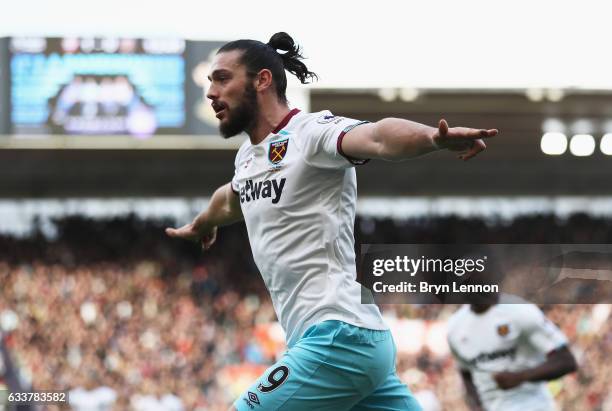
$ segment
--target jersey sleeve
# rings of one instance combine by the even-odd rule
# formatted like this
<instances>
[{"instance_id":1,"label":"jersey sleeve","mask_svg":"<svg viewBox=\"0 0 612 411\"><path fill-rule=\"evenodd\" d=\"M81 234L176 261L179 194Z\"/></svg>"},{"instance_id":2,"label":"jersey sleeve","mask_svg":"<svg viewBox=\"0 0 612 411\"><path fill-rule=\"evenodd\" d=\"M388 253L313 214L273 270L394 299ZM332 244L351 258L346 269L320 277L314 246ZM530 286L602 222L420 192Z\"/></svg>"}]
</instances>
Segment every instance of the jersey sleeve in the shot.
<instances>
[{"instance_id":1,"label":"jersey sleeve","mask_svg":"<svg viewBox=\"0 0 612 411\"><path fill-rule=\"evenodd\" d=\"M240 161L240 157L242 152L242 146L238 151L235 158L234 165L234 173L231 182L231 188L233 192L237 195L239 195L239 186L237 181L237 177L238 169Z\"/></svg>"},{"instance_id":2,"label":"jersey sleeve","mask_svg":"<svg viewBox=\"0 0 612 411\"><path fill-rule=\"evenodd\" d=\"M316 167L325 168L346 168L367 163L368 159L357 159L347 156L342 150L341 144L345 134L355 127L368 122L333 115L329 111L325 111L312 116L312 118L304 124L302 131L303 136L302 145L304 159L309 164Z\"/></svg>"},{"instance_id":3,"label":"jersey sleeve","mask_svg":"<svg viewBox=\"0 0 612 411\"><path fill-rule=\"evenodd\" d=\"M458 349L455 345L456 338L454 338L454 332L457 325L459 311L454 314L456 315L451 316L447 324L447 342L451 353L456 363L458 368L462 370L469 371L470 369L470 364L459 354Z\"/></svg>"},{"instance_id":4,"label":"jersey sleeve","mask_svg":"<svg viewBox=\"0 0 612 411\"><path fill-rule=\"evenodd\" d=\"M541 353L546 354L567 344L567 339L560 329L547 318L538 307L532 304L527 304L522 306L521 312L518 321L523 335L532 346Z\"/></svg>"},{"instance_id":5,"label":"jersey sleeve","mask_svg":"<svg viewBox=\"0 0 612 411\"><path fill-rule=\"evenodd\" d=\"M462 370L469 371L470 367L469 363L460 356L456 349L453 345L450 339L448 341L450 351L454 359L457 364L457 367Z\"/></svg>"},{"instance_id":6,"label":"jersey sleeve","mask_svg":"<svg viewBox=\"0 0 612 411\"><path fill-rule=\"evenodd\" d=\"M239 195L239 188L238 184L236 180L236 172L235 170L234 175L231 181L231 188L234 194Z\"/></svg>"}]
</instances>

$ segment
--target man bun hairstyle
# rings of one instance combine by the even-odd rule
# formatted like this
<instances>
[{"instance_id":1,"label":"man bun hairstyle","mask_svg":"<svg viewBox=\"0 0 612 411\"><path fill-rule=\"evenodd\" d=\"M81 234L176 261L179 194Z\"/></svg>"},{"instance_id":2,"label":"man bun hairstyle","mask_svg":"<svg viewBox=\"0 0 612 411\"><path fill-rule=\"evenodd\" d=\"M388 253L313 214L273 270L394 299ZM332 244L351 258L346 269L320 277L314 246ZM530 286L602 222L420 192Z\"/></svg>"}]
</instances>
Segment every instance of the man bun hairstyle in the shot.
<instances>
[{"instance_id":1,"label":"man bun hairstyle","mask_svg":"<svg viewBox=\"0 0 612 411\"><path fill-rule=\"evenodd\" d=\"M276 51L280 50L286 53L279 53L283 61L284 68L298 78L302 84L309 83L308 79L315 80L319 77L313 72L309 71L306 65L301 60L305 58L301 55L301 49L288 34L284 32L278 32L272 36L267 44Z\"/></svg>"},{"instance_id":2,"label":"man bun hairstyle","mask_svg":"<svg viewBox=\"0 0 612 411\"><path fill-rule=\"evenodd\" d=\"M286 95L287 81L285 70L296 76L303 85L311 81L319 78L314 72L309 71L306 65L302 61L304 58L299 47L294 41L291 36L284 32L278 32L273 35L267 44L254 40L249 40L243 39L230 42L221 47L218 53L236 50L242 51L240 62L246 66L247 74L252 77L256 75L261 69L267 69L271 71L277 95L280 101L287 103Z\"/></svg>"}]
</instances>

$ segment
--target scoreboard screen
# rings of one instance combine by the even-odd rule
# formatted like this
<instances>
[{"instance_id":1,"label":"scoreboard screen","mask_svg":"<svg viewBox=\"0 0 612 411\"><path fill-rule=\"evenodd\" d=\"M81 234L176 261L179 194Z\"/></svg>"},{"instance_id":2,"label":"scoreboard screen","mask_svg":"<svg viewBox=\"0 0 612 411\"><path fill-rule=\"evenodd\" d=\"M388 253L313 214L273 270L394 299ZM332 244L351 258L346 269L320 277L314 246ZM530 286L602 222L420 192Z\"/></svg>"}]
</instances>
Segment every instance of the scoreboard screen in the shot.
<instances>
[{"instance_id":1,"label":"scoreboard screen","mask_svg":"<svg viewBox=\"0 0 612 411\"><path fill-rule=\"evenodd\" d=\"M9 46L10 88L10 121L12 134L57 134L100 135L119 134L145 138L154 134L184 134L186 130L186 93L185 40L62 38L30 38L11 38Z\"/></svg>"},{"instance_id":2,"label":"scoreboard screen","mask_svg":"<svg viewBox=\"0 0 612 411\"><path fill-rule=\"evenodd\" d=\"M9 93L10 87L9 65L8 58L8 38L0 38L0 135L7 135L10 131Z\"/></svg>"}]
</instances>

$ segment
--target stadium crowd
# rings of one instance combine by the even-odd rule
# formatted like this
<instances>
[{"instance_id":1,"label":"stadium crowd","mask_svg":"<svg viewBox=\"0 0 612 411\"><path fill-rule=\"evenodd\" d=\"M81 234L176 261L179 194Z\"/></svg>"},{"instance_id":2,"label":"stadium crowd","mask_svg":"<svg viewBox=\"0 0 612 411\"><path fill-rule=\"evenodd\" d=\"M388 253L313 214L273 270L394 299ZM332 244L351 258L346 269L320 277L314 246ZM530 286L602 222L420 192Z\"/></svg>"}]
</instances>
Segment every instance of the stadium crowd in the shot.
<instances>
[{"instance_id":1,"label":"stadium crowd","mask_svg":"<svg viewBox=\"0 0 612 411\"><path fill-rule=\"evenodd\" d=\"M91 220L80 216L56 220L57 235L48 239L37 229L27 238L0 237L0 324L3 344L8 348L24 380L37 390L70 390L73 410L187 410L210 411L225 410L238 393L282 353L284 345L267 292L253 262L244 227L237 225L220 230L217 245L203 255L196 245L167 239L162 231L169 221L146 221L131 216L106 220ZM505 243L526 241L533 243L611 243L612 221L579 215L562 221L550 216L520 217L508 223L451 217L406 221L359 219L355 227L358 243L417 243L438 242ZM609 389L612 365L607 359L612 352L611 304L543 306L546 313L567 335L580 365L579 372L549 384L562 410L612 411L612 394ZM461 381L450 354L433 350L425 343L417 352L398 349L398 374L408 384L427 410L466 410ZM382 307L386 317L418 320L427 323L442 323L457 307L446 305L390 305Z\"/></svg>"}]
</instances>

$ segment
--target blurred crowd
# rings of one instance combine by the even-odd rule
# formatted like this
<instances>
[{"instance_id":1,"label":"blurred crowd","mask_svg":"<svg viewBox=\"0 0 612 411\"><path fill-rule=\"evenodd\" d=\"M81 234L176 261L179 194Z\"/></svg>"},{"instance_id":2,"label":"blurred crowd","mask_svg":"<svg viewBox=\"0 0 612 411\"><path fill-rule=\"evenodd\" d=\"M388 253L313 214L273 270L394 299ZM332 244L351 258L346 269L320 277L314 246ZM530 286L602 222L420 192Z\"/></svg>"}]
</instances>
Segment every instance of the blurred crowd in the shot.
<instances>
[{"instance_id":1,"label":"blurred crowd","mask_svg":"<svg viewBox=\"0 0 612 411\"><path fill-rule=\"evenodd\" d=\"M171 221L145 221L129 216L107 220L92 220L82 217L71 217L56 221L57 235L49 239L36 229L28 238L0 237L0 327L3 345L8 348L26 386L41 390L70 390L73 410L169 410L224 411L240 392L284 351L283 337L263 283L252 260L245 229L240 224L220 230L216 247L203 255L196 244L169 239L162 231ZM355 236L361 243L513 243L527 240L531 243L611 243L612 221L579 215L562 221L550 216L521 217L509 222L450 217L422 220L358 219ZM612 317L610 304L590 305L558 305L541 307L569 338L580 366L579 372L549 384L561 409L612 411L612 395L608 386L612 378L612 363L606 360L612 353ZM399 347L398 372L428 410L465 410L462 383L450 355L424 346L418 352L406 352ZM383 307L385 316L441 324L458 307L446 305L391 305Z\"/></svg>"}]
</instances>

